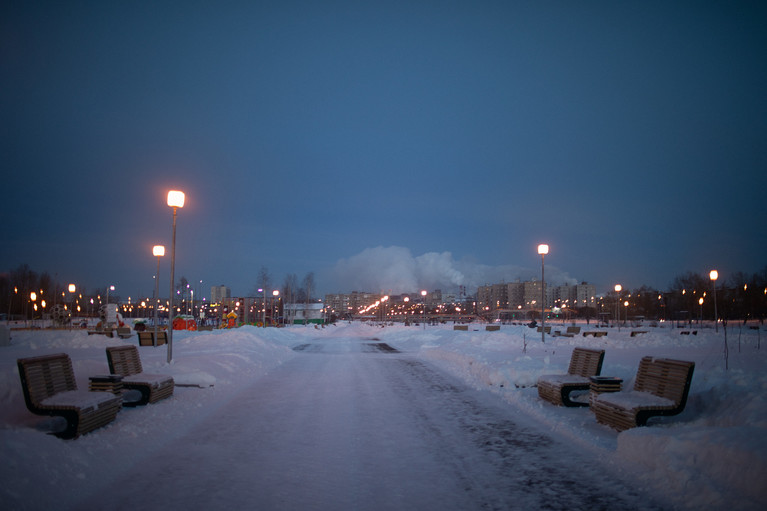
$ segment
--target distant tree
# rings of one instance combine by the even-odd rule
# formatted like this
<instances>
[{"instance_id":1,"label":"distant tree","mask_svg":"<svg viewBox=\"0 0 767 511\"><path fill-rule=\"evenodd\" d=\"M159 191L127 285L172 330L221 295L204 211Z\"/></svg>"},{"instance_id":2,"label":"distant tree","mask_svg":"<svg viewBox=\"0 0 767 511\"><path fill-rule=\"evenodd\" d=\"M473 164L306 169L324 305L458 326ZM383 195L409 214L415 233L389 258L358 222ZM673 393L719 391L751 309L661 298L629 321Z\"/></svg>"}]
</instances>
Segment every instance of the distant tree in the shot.
<instances>
[{"instance_id":1,"label":"distant tree","mask_svg":"<svg viewBox=\"0 0 767 511\"><path fill-rule=\"evenodd\" d=\"M303 286L305 290L305 302L308 303L311 301L311 293L314 286L314 272L310 272L306 274L303 280Z\"/></svg>"},{"instance_id":2,"label":"distant tree","mask_svg":"<svg viewBox=\"0 0 767 511\"><path fill-rule=\"evenodd\" d=\"M300 291L298 283L298 279L295 273L290 274L286 274L284 279L282 292L286 303L297 303L296 295Z\"/></svg>"},{"instance_id":3,"label":"distant tree","mask_svg":"<svg viewBox=\"0 0 767 511\"><path fill-rule=\"evenodd\" d=\"M272 280L269 271L267 267L262 265L259 271L257 279L257 288L261 288L268 295L272 289Z\"/></svg>"}]
</instances>

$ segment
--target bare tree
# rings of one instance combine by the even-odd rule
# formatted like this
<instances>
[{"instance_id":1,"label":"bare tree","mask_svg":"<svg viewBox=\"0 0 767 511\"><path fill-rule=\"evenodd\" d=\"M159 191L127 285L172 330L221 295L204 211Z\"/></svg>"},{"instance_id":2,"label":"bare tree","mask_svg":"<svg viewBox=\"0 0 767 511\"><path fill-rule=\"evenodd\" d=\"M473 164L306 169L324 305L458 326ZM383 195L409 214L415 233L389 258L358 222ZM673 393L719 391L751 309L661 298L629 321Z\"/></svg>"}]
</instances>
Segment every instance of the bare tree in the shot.
<instances>
[{"instance_id":1,"label":"bare tree","mask_svg":"<svg viewBox=\"0 0 767 511\"><path fill-rule=\"evenodd\" d=\"M314 272L310 272L306 274L303 280L303 286L305 290L305 303L309 303L311 300L311 292L314 286Z\"/></svg>"}]
</instances>

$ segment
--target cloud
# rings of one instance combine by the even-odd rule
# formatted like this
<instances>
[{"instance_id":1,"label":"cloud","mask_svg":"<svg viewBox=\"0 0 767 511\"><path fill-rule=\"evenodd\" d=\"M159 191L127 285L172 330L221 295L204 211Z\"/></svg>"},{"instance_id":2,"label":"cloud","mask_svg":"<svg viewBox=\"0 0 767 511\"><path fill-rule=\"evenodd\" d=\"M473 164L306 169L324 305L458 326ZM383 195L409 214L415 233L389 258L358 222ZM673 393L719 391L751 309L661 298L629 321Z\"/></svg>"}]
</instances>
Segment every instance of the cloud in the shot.
<instances>
[{"instance_id":1,"label":"cloud","mask_svg":"<svg viewBox=\"0 0 767 511\"><path fill-rule=\"evenodd\" d=\"M401 293L414 292L423 289L431 290L456 291L461 286L466 286L466 293L473 294L480 285L529 280L540 277L540 268L528 268L512 265L504 265L492 266L480 264L470 260L455 260L450 252L430 252L414 257L409 248L395 246L367 248L358 254L337 261L327 281L332 282L336 292L360 291ZM573 284L578 282L556 268L546 265L547 282L558 284L568 283Z\"/></svg>"}]
</instances>

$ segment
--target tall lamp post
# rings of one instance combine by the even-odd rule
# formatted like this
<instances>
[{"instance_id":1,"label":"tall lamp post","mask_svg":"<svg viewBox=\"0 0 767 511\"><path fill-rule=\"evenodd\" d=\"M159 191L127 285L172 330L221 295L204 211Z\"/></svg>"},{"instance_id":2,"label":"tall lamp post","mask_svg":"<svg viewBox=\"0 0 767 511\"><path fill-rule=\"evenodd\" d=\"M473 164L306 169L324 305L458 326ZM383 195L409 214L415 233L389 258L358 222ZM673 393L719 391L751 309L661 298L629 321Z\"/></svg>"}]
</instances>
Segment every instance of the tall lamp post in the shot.
<instances>
[{"instance_id":1,"label":"tall lamp post","mask_svg":"<svg viewBox=\"0 0 767 511\"><path fill-rule=\"evenodd\" d=\"M616 293L616 320L618 327L618 331L620 331L619 305L620 301L620 293L622 289L622 285L618 284L616 285L615 285L614 289Z\"/></svg>"},{"instance_id":2,"label":"tall lamp post","mask_svg":"<svg viewBox=\"0 0 767 511\"><path fill-rule=\"evenodd\" d=\"M422 289L421 293L423 306L424 314L423 319L423 323L424 331L426 328L426 299L427 291Z\"/></svg>"},{"instance_id":3,"label":"tall lamp post","mask_svg":"<svg viewBox=\"0 0 767 511\"><path fill-rule=\"evenodd\" d=\"M545 255L549 253L549 245L545 244L538 244L538 252L541 256L541 272L542 276L541 281L541 318L542 322L541 327L542 339L542 343L545 343L545 288L544 259Z\"/></svg>"},{"instance_id":4,"label":"tall lamp post","mask_svg":"<svg viewBox=\"0 0 767 511\"><path fill-rule=\"evenodd\" d=\"M266 290L263 288L259 288L258 291L263 293L262 320L262 328L266 328Z\"/></svg>"},{"instance_id":5,"label":"tall lamp post","mask_svg":"<svg viewBox=\"0 0 767 511\"><path fill-rule=\"evenodd\" d=\"M70 294L72 302L71 301L70 312L70 331L72 327L72 322L74 319L74 294L76 291L76 285L72 283L68 285L68 291Z\"/></svg>"},{"instance_id":6,"label":"tall lamp post","mask_svg":"<svg viewBox=\"0 0 767 511\"><path fill-rule=\"evenodd\" d=\"M277 324L276 320L277 308L277 299L280 293L279 290L275 290L272 292L273 296L273 305L272 320L274 325L276 326Z\"/></svg>"},{"instance_id":7,"label":"tall lamp post","mask_svg":"<svg viewBox=\"0 0 767 511\"><path fill-rule=\"evenodd\" d=\"M717 310L716 289L716 281L718 278L718 270L711 270L709 276L713 284L714 304L715 328L715 332L719 333L718 332L718 314Z\"/></svg>"},{"instance_id":8,"label":"tall lamp post","mask_svg":"<svg viewBox=\"0 0 767 511\"><path fill-rule=\"evenodd\" d=\"M169 308L168 317L169 324L167 358L167 362L170 363L172 359L173 316L174 282L175 259L176 239L176 225L177 209L184 206L185 196L182 191L170 190L167 196L167 205L173 208L172 239L170 277Z\"/></svg>"},{"instance_id":9,"label":"tall lamp post","mask_svg":"<svg viewBox=\"0 0 767 511\"><path fill-rule=\"evenodd\" d=\"M159 282L160 262L160 258L165 255L165 247L162 245L157 245L153 247L153 255L157 257L157 268L155 280L154 299L154 327L153 346L157 347L158 329L158 316L159 294Z\"/></svg>"}]
</instances>

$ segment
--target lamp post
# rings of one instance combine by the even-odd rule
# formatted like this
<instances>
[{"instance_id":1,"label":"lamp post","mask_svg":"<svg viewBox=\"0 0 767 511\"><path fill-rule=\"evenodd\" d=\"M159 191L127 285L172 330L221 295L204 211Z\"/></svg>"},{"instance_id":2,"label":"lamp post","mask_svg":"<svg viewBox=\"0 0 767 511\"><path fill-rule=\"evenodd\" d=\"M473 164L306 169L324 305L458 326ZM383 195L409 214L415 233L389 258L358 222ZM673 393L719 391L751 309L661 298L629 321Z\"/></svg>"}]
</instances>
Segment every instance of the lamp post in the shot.
<instances>
[{"instance_id":1,"label":"lamp post","mask_svg":"<svg viewBox=\"0 0 767 511\"><path fill-rule=\"evenodd\" d=\"M718 278L718 270L711 270L709 275L711 282L712 280L713 288L714 300L715 332L719 333L718 332L718 314L717 310L716 289L716 281Z\"/></svg>"},{"instance_id":2,"label":"lamp post","mask_svg":"<svg viewBox=\"0 0 767 511\"><path fill-rule=\"evenodd\" d=\"M616 293L616 321L618 326L618 330L620 333L620 324L619 311L620 293L622 289L622 285L618 284L616 285L615 285L614 289Z\"/></svg>"},{"instance_id":3,"label":"lamp post","mask_svg":"<svg viewBox=\"0 0 767 511\"><path fill-rule=\"evenodd\" d=\"M424 314L422 319L424 331L426 328L426 299L427 291L422 289L421 293L423 306Z\"/></svg>"},{"instance_id":4,"label":"lamp post","mask_svg":"<svg viewBox=\"0 0 767 511\"><path fill-rule=\"evenodd\" d=\"M176 239L176 225L177 209L184 206L185 197L184 192L172 190L167 194L167 205L173 208L172 237L170 276L169 309L168 324L169 328L168 337L167 362L170 363L172 359L173 316L174 282L175 259Z\"/></svg>"},{"instance_id":5,"label":"lamp post","mask_svg":"<svg viewBox=\"0 0 767 511\"><path fill-rule=\"evenodd\" d=\"M154 299L154 327L153 346L157 347L158 327L159 284L160 258L165 255L165 247L162 245L157 245L153 247L153 255L157 257L157 268L155 280Z\"/></svg>"},{"instance_id":6,"label":"lamp post","mask_svg":"<svg viewBox=\"0 0 767 511\"><path fill-rule=\"evenodd\" d=\"M74 318L74 294L76 291L76 285L72 283L71 282L68 286L68 291L71 295L72 303L70 309L70 331L72 327L72 321Z\"/></svg>"},{"instance_id":7,"label":"lamp post","mask_svg":"<svg viewBox=\"0 0 767 511\"><path fill-rule=\"evenodd\" d=\"M272 320L276 327L277 324L275 319L277 307L276 302L277 298L280 294L279 290L275 290L272 292L273 296L273 307Z\"/></svg>"},{"instance_id":8,"label":"lamp post","mask_svg":"<svg viewBox=\"0 0 767 511\"><path fill-rule=\"evenodd\" d=\"M702 308L704 301L703 297L701 297L698 302L700 307L699 324L699 329L701 324L702 326Z\"/></svg>"},{"instance_id":9,"label":"lamp post","mask_svg":"<svg viewBox=\"0 0 767 511\"><path fill-rule=\"evenodd\" d=\"M546 244L538 244L538 252L541 256L541 276L542 274L541 283L541 318L542 322L541 327L542 339L542 343L545 343L545 288L544 259L545 255L549 253L549 246Z\"/></svg>"},{"instance_id":10,"label":"lamp post","mask_svg":"<svg viewBox=\"0 0 767 511\"><path fill-rule=\"evenodd\" d=\"M266 299L265 301L266 293L265 295L266 291L264 288L260 288L259 287L258 292L262 292L263 299L262 310L262 328L266 328Z\"/></svg>"},{"instance_id":11,"label":"lamp post","mask_svg":"<svg viewBox=\"0 0 767 511\"><path fill-rule=\"evenodd\" d=\"M37 310L37 306L36 302L37 296L36 292L32 291L30 294L30 301L31 299L33 305L33 309L31 313L32 317L31 316L32 327L34 328L35 317L35 313Z\"/></svg>"}]
</instances>

